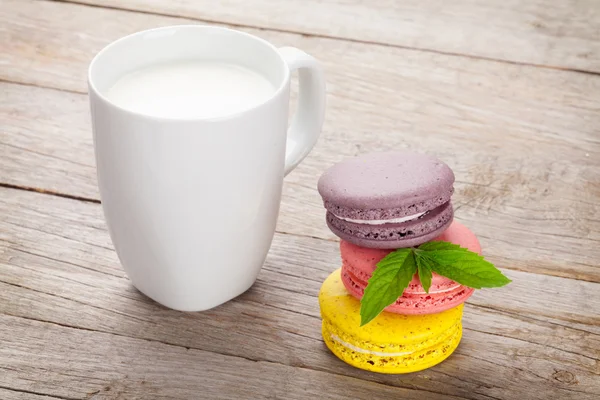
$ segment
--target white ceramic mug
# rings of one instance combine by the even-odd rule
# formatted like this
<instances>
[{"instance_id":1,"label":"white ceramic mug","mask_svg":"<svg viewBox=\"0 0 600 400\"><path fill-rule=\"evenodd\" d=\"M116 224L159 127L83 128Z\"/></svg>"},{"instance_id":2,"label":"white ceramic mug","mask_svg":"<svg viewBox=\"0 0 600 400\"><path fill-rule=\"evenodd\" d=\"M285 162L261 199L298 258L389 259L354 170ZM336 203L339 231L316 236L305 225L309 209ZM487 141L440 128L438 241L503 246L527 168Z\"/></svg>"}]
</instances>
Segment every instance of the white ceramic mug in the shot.
<instances>
[{"instance_id":1,"label":"white ceramic mug","mask_svg":"<svg viewBox=\"0 0 600 400\"><path fill-rule=\"evenodd\" d=\"M325 105L325 85L323 73L315 59L296 48L277 48L264 40L246 33L219 27L190 25L160 28L133 34L116 41L99 52L90 65L88 78L98 179L104 213L112 240L123 267L135 286L144 294L170 308L186 311L201 311L217 306L246 291L255 281L272 242L280 204L283 177L299 164L316 143L323 122ZM271 98L249 110L214 119L171 119L139 114L119 107L107 99L106 91L123 75L146 66L189 59L216 60L241 65L258 72L278 85ZM290 92L290 71L299 69L299 92L298 109L288 130L288 112Z\"/></svg>"}]
</instances>

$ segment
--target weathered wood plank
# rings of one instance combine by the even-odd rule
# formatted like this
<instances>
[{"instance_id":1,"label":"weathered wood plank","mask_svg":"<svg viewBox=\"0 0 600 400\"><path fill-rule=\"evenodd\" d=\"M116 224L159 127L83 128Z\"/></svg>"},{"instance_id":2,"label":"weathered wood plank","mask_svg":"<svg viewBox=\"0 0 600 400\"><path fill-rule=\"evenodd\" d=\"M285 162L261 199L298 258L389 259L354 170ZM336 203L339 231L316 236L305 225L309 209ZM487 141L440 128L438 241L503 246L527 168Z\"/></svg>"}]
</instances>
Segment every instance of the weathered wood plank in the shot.
<instances>
[{"instance_id":1,"label":"weathered wood plank","mask_svg":"<svg viewBox=\"0 0 600 400\"><path fill-rule=\"evenodd\" d=\"M95 199L99 198L96 179L96 174L87 97L65 92L52 91L4 83L0 83L0 90L3 100L0 106L0 182L5 183L36 187ZM68 183L79 190L65 190ZM38 115L32 119L33 114Z\"/></svg>"},{"instance_id":2,"label":"weathered wood plank","mask_svg":"<svg viewBox=\"0 0 600 400\"><path fill-rule=\"evenodd\" d=\"M349 39L358 41L381 43L445 53L463 54L472 56L600 72L600 8L595 0L564 0L551 6L544 0L509 1L491 0L425 1L414 0L401 2L386 0L288 0L276 4L268 0L255 0L249 5L245 0L231 0L223 3L204 0L66 0L75 2L172 15L235 24Z\"/></svg>"},{"instance_id":3,"label":"weathered wood plank","mask_svg":"<svg viewBox=\"0 0 600 400\"><path fill-rule=\"evenodd\" d=\"M194 398L218 399L247 398L274 398L299 399L328 397L334 399L361 398L366 399L376 397L386 398L399 397L416 400L422 398L422 392L410 389L397 388L344 376L263 361L257 361L161 343L65 327L53 324L0 315L0 339L4 345L0 348L0 385L8 385L23 390L34 389L62 399L139 399L158 398L171 399ZM433 393L427 393L432 399L460 399L453 396Z\"/></svg>"},{"instance_id":4,"label":"weathered wood plank","mask_svg":"<svg viewBox=\"0 0 600 400\"><path fill-rule=\"evenodd\" d=\"M132 289L118 264L103 223L99 205L0 188L0 311L0 360L0 398L178 398L205 397L366 398L374 397L496 399L597 398L600 394L600 318L595 310L600 308L598 259L600 182L598 134L599 82L594 76L518 66L386 47L274 32L249 30L276 43L300 46L323 60L329 74L329 117L322 140L311 157L287 180L279 230L273 249L256 285L238 299L205 313L186 314L164 309ZM434 152L450 162L457 173L457 214L478 232L491 259L508 271L514 283L500 291L480 291L470 300L465 318L465 338L455 355L437 368L403 377L379 376L352 369L330 355L321 342L316 294L323 278L338 265L337 243L308 237L334 238L325 228L320 202L314 189L318 175L329 164L347 156L391 147L409 147ZM0 110L0 183L43 189L97 200L86 99L84 95L3 83ZM180 19L42 2L3 0L1 40L11 48L1 56L0 79L84 92L85 66L96 50L115 37L147 27L186 22ZM522 270L585 279L591 282L526 273Z\"/></svg>"},{"instance_id":5,"label":"weathered wood plank","mask_svg":"<svg viewBox=\"0 0 600 400\"><path fill-rule=\"evenodd\" d=\"M321 282L340 262L336 243L292 235L277 235L271 253L256 285L238 299L204 313L182 313L164 309L139 294L122 274L115 273L116 256L108 246L109 240L104 229L99 205L16 190L3 189L0 212L9 217L0 223L1 239L0 246L0 312L12 315L85 329L138 338L258 360L282 363L290 366L315 369L396 386L452 394L468 399L514 398L527 393L529 398L549 398L556 392L568 399L577 390L579 395L600 394L600 388L595 384L600 373L600 320L594 310L600 306L599 284L518 272L508 272L515 282L500 291L481 291L471 300L465 316L465 337L456 354L440 366L424 372L401 377L386 377L362 372L346 366L331 356L321 342L316 295Z\"/></svg>"}]
</instances>

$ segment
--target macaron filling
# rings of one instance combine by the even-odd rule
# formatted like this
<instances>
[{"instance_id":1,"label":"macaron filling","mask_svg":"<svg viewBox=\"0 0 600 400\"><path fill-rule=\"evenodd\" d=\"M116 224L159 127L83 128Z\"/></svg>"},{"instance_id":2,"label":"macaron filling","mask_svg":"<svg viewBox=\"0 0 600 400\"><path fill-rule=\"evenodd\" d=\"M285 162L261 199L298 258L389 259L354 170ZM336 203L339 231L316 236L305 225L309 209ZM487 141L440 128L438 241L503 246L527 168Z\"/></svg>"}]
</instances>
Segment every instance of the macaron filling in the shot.
<instances>
[{"instance_id":1,"label":"macaron filling","mask_svg":"<svg viewBox=\"0 0 600 400\"><path fill-rule=\"evenodd\" d=\"M442 233L450 224L453 218L453 210L451 202L447 202L428 212L424 212L420 217L399 223L389 223L378 225L371 225L365 224L363 219L358 223L346 221L341 219L331 212L328 212L326 216L327 223L332 231L341 238L357 244L356 240L360 239L378 242L405 240L414 239L422 243L432 239ZM417 238L428 236L423 241ZM394 246L397 247L409 247L407 246Z\"/></svg>"},{"instance_id":2,"label":"macaron filling","mask_svg":"<svg viewBox=\"0 0 600 400\"><path fill-rule=\"evenodd\" d=\"M421 338L415 337L413 342L410 341L405 344L401 344L392 342L381 343L373 341L366 341L337 326L328 320L323 320L323 330L326 331L330 339L345 347L349 350L356 351L365 354L382 357L402 357L425 351L455 336L457 332L462 329L460 316L454 323L445 330L435 335L430 335L426 338ZM402 333L409 337L408 331ZM421 316L410 316L413 318L417 318ZM458 315L462 316L462 312Z\"/></svg>"},{"instance_id":3,"label":"macaron filling","mask_svg":"<svg viewBox=\"0 0 600 400\"><path fill-rule=\"evenodd\" d=\"M324 199L324 207L332 214L341 219L345 218L358 221L375 220L386 220L405 217L429 212L445 204L450 202L454 189L452 186L447 190L434 198L409 203L405 205L400 205L383 208L364 208L344 206L330 200Z\"/></svg>"},{"instance_id":4,"label":"macaron filling","mask_svg":"<svg viewBox=\"0 0 600 400\"><path fill-rule=\"evenodd\" d=\"M333 214L336 217L340 219L345 221L350 222L361 224L375 225L394 224L401 223L417 219L425 215L429 212L427 211L403 217L381 220L368 220L347 218Z\"/></svg>"},{"instance_id":5,"label":"macaron filling","mask_svg":"<svg viewBox=\"0 0 600 400\"><path fill-rule=\"evenodd\" d=\"M409 355L414 353L414 351L396 352L387 352L368 350L355 346L343 340L333 333L329 336L336 342L349 349L360 353L373 355L383 357L393 357Z\"/></svg>"}]
</instances>

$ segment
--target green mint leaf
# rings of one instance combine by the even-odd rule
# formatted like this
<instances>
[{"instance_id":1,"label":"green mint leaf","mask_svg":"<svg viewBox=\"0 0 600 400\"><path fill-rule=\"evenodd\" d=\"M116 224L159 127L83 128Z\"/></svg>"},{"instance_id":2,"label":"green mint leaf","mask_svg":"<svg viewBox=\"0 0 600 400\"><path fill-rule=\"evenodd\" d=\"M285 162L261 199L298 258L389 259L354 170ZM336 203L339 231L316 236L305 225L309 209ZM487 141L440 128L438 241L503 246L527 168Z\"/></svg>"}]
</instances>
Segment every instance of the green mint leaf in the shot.
<instances>
[{"instance_id":1,"label":"green mint leaf","mask_svg":"<svg viewBox=\"0 0 600 400\"><path fill-rule=\"evenodd\" d=\"M362 299L360 312L361 318L361 326L363 326L371 321L381 313L385 308L393 303L401 296L413 277L417 270L414 255L414 250L410 248L396 250L389 254L378 263L376 268L369 280Z\"/></svg>"},{"instance_id":2,"label":"green mint leaf","mask_svg":"<svg viewBox=\"0 0 600 400\"><path fill-rule=\"evenodd\" d=\"M428 251L439 250L456 250L463 249L468 251L467 249L461 248L461 246L453 243L442 241L432 241L422 244L417 248L420 250Z\"/></svg>"},{"instance_id":3,"label":"green mint leaf","mask_svg":"<svg viewBox=\"0 0 600 400\"><path fill-rule=\"evenodd\" d=\"M418 270L419 279L426 293L428 293L431 285L432 277L432 263L425 252L420 252L416 251L415 254L415 258Z\"/></svg>"},{"instance_id":4,"label":"green mint leaf","mask_svg":"<svg viewBox=\"0 0 600 400\"><path fill-rule=\"evenodd\" d=\"M500 287L512 282L505 276L492 264L476 253L470 251L455 244L444 242L430 242L420 246L416 253L417 263L419 263L419 258L425 258L432 270L438 274L453 280L460 284L476 289L496 287Z\"/></svg>"}]
</instances>

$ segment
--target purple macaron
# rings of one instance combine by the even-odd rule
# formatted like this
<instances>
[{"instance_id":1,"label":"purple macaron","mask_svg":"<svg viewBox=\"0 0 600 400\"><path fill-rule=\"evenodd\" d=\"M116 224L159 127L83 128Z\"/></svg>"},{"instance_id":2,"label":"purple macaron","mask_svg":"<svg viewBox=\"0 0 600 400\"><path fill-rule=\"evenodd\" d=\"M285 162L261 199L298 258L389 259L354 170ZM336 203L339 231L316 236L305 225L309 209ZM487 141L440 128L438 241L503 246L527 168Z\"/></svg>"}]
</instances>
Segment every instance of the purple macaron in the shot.
<instances>
[{"instance_id":1,"label":"purple macaron","mask_svg":"<svg viewBox=\"0 0 600 400\"><path fill-rule=\"evenodd\" d=\"M324 172L318 183L318 189L327 210L327 224L334 234L347 241L360 246L374 248L393 249L417 246L438 237L453 221L453 208L450 201L453 192L454 174L446 164L432 156L410 152L387 152L364 155L338 163Z\"/></svg>"}]
</instances>

